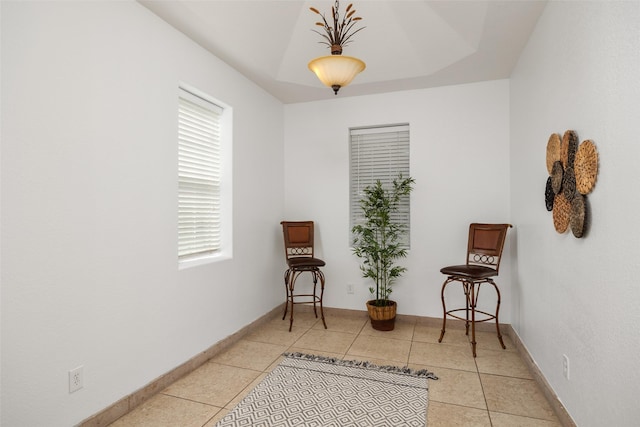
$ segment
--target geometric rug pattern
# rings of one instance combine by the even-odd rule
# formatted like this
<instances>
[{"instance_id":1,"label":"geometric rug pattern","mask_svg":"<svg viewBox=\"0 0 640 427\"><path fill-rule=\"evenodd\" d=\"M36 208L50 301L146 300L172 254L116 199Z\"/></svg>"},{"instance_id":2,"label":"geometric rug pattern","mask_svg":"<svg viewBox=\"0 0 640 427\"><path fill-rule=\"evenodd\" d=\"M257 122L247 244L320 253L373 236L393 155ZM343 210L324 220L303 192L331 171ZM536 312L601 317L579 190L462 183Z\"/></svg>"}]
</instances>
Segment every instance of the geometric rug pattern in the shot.
<instances>
[{"instance_id":1,"label":"geometric rug pattern","mask_svg":"<svg viewBox=\"0 0 640 427\"><path fill-rule=\"evenodd\" d=\"M215 427L290 427L294 426L343 427L402 426L425 427L428 398L428 379L438 379L434 374L425 370L417 371L406 368L387 366L377 366L367 362L352 361L295 353L286 353L283 361L228 414L217 423Z\"/></svg>"}]
</instances>

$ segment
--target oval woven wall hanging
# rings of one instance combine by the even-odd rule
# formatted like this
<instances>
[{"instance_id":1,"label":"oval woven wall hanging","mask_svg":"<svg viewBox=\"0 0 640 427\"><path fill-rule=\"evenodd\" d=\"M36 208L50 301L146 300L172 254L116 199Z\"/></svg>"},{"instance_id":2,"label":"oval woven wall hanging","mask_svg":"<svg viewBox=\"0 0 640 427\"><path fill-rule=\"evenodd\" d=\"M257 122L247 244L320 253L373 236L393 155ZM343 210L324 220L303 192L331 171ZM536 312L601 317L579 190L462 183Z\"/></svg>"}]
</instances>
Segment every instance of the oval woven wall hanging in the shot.
<instances>
[{"instance_id":1,"label":"oval woven wall hanging","mask_svg":"<svg viewBox=\"0 0 640 427\"><path fill-rule=\"evenodd\" d=\"M563 176L562 187L563 194L564 194L568 201L572 201L576 192L576 181L573 167L569 167L565 169Z\"/></svg>"},{"instance_id":2,"label":"oval woven wall hanging","mask_svg":"<svg viewBox=\"0 0 640 427\"><path fill-rule=\"evenodd\" d=\"M552 170L551 177L552 188L555 194L559 194L562 188L563 174L563 169L562 165L560 161L556 161L553 166Z\"/></svg>"},{"instance_id":3,"label":"oval woven wall hanging","mask_svg":"<svg viewBox=\"0 0 640 427\"><path fill-rule=\"evenodd\" d=\"M564 134L562 139L561 146L561 160L564 168L570 167L574 166L575 157L578 146L579 140L577 135L575 131L571 130L567 130Z\"/></svg>"},{"instance_id":4,"label":"oval woven wall hanging","mask_svg":"<svg viewBox=\"0 0 640 427\"><path fill-rule=\"evenodd\" d=\"M589 223L587 210L589 205L586 197L594 188L597 178L599 157L595 145L592 140L585 140L580 145L577 133L573 130L566 130L562 137L557 133L552 133L547 141L546 152L546 166L549 174L545 187L545 206L547 211L551 211L555 230L561 234L566 232L569 227L576 238L582 238L585 234Z\"/></svg>"},{"instance_id":5,"label":"oval woven wall hanging","mask_svg":"<svg viewBox=\"0 0 640 427\"><path fill-rule=\"evenodd\" d=\"M551 177L548 177L545 189L545 203L547 211L552 211L553 207L554 200L555 194L552 187L552 181Z\"/></svg>"},{"instance_id":6,"label":"oval woven wall hanging","mask_svg":"<svg viewBox=\"0 0 640 427\"><path fill-rule=\"evenodd\" d=\"M586 210L585 200L584 196L577 192L571 203L570 223L570 227L573 234L576 238L580 238L583 236L585 224Z\"/></svg>"},{"instance_id":7,"label":"oval woven wall hanging","mask_svg":"<svg viewBox=\"0 0 640 427\"><path fill-rule=\"evenodd\" d=\"M554 163L561 160L561 136L557 133L553 133L549 138L547 145L546 158L546 164L549 175L551 175Z\"/></svg>"},{"instance_id":8,"label":"oval woven wall hanging","mask_svg":"<svg viewBox=\"0 0 640 427\"><path fill-rule=\"evenodd\" d=\"M569 225L571 209L571 204L566 198L563 193L560 193L555 196L553 209L552 213L553 217L554 226L557 232L562 234L566 231Z\"/></svg>"},{"instance_id":9,"label":"oval woven wall hanging","mask_svg":"<svg viewBox=\"0 0 640 427\"><path fill-rule=\"evenodd\" d=\"M598 154L592 140L585 140L579 145L576 155L574 166L576 181L576 188L581 194L585 195L591 192L596 182L598 167Z\"/></svg>"}]
</instances>

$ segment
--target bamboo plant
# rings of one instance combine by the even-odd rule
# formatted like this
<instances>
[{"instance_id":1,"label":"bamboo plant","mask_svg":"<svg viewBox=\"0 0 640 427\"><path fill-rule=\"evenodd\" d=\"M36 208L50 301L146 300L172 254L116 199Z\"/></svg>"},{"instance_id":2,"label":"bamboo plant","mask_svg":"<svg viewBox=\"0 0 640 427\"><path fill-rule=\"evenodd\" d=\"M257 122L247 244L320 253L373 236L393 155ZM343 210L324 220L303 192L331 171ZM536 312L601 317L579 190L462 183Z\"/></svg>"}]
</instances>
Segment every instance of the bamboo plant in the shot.
<instances>
[{"instance_id":1,"label":"bamboo plant","mask_svg":"<svg viewBox=\"0 0 640 427\"><path fill-rule=\"evenodd\" d=\"M364 195L360 201L360 205L364 218L364 222L353 227L353 253L363 261L360 267L363 277L372 279L376 286L368 288L375 298L373 303L377 306L386 306L390 305L389 295L396 280L406 271L405 267L396 264L397 259L406 257L407 249L403 242L403 238L407 230L406 224L397 221L393 216L398 212L400 203L403 197L408 196L412 190L415 180L411 178L404 178L400 173L397 178L393 180L391 188L385 188L379 179L374 185L365 187L363 191Z\"/></svg>"}]
</instances>

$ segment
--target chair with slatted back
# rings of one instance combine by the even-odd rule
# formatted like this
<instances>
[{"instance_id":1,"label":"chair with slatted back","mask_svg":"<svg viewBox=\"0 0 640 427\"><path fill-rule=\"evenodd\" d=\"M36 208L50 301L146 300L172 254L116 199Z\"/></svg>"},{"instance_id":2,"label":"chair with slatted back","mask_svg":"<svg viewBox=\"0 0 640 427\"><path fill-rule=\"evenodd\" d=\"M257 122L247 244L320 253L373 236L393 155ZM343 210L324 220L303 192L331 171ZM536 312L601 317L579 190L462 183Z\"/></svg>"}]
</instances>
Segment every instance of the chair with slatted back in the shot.
<instances>
[{"instance_id":1,"label":"chair with slatted back","mask_svg":"<svg viewBox=\"0 0 640 427\"><path fill-rule=\"evenodd\" d=\"M476 322L485 322L495 319L498 338L502 349L506 348L501 335L498 318L500 303L500 291L493 279L498 273L507 231L511 224L489 224L471 223L469 229L467 256L466 264L444 267L439 271L448 276L442 286L441 295L444 314L441 333L438 341L442 342L445 332L447 316L465 321L466 334L469 335L469 326L471 326L471 340L473 356L476 357L476 350L475 327ZM445 299L445 288L452 282L461 282L466 299L466 307L447 310ZM476 309L480 290L482 284L491 284L497 293L497 304L495 313L490 313ZM479 321L476 317L478 313L483 316ZM464 312L464 317L459 313Z\"/></svg>"},{"instance_id":2,"label":"chair with slatted back","mask_svg":"<svg viewBox=\"0 0 640 427\"><path fill-rule=\"evenodd\" d=\"M324 328L327 328L322 305L325 282L325 276L319 268L325 266L325 261L314 257L314 221L282 221L286 262L288 267L284 275L284 279L286 291L286 302L283 317L285 319L290 308L290 320L289 331L291 331L294 317L294 304L313 304L314 312L317 319L318 315L316 308L318 304ZM311 273L313 284L313 293L295 293L295 283L298 277L305 272ZM320 282L320 292L316 292L318 281Z\"/></svg>"}]
</instances>

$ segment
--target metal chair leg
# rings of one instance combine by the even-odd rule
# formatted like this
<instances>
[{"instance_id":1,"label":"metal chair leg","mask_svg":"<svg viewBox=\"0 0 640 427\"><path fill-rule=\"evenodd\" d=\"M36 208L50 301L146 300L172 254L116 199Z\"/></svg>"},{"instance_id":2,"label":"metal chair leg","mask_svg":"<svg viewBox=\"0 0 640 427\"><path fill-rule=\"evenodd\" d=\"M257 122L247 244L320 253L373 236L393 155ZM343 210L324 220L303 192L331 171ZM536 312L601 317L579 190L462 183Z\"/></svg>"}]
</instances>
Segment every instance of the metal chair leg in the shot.
<instances>
[{"instance_id":1,"label":"metal chair leg","mask_svg":"<svg viewBox=\"0 0 640 427\"><path fill-rule=\"evenodd\" d=\"M317 285L318 278L317 271L313 270L311 272L312 276L313 286L313 308L315 317L318 318L317 309L316 307L317 303L317 299L316 295Z\"/></svg>"},{"instance_id":2,"label":"metal chair leg","mask_svg":"<svg viewBox=\"0 0 640 427\"><path fill-rule=\"evenodd\" d=\"M288 312L289 298L289 288L290 268L285 271L284 277L284 281L286 293L286 299L283 316L282 320L286 319L287 310Z\"/></svg>"},{"instance_id":3,"label":"metal chair leg","mask_svg":"<svg viewBox=\"0 0 640 427\"><path fill-rule=\"evenodd\" d=\"M323 272L317 269L316 273L317 275L320 279L320 286L321 286L319 302L320 308L321 318L325 329L327 329L323 308L323 298L325 283L325 278ZM314 302L315 300L315 285L314 287ZM315 308L315 303L314 305L314 310Z\"/></svg>"},{"instance_id":4,"label":"metal chair leg","mask_svg":"<svg viewBox=\"0 0 640 427\"><path fill-rule=\"evenodd\" d=\"M465 335L469 336L469 326L470 322L469 317L470 299L471 295L471 288L474 284L464 281L460 281L463 287L463 291L465 295L465 299L466 303L465 308ZM470 306L473 306L472 302Z\"/></svg>"},{"instance_id":5,"label":"metal chair leg","mask_svg":"<svg viewBox=\"0 0 640 427\"><path fill-rule=\"evenodd\" d=\"M497 303L495 316L496 324L497 335L501 346L504 349L506 349L500 329L499 324L499 310L501 303L501 295L498 286L491 280L487 281L492 284L496 291L497 295Z\"/></svg>"},{"instance_id":6,"label":"metal chair leg","mask_svg":"<svg viewBox=\"0 0 640 427\"><path fill-rule=\"evenodd\" d=\"M289 285L287 289L287 305L290 305L290 319L289 332L291 332L294 318L294 296L295 282L300 274L302 272L293 270L291 273L289 279Z\"/></svg>"},{"instance_id":7,"label":"metal chair leg","mask_svg":"<svg viewBox=\"0 0 640 427\"><path fill-rule=\"evenodd\" d=\"M475 327L476 302L475 297L476 299L475 288L475 283L469 283L470 287L471 309L471 323L472 335L471 340L473 357L477 357L476 350Z\"/></svg>"},{"instance_id":8,"label":"metal chair leg","mask_svg":"<svg viewBox=\"0 0 640 427\"><path fill-rule=\"evenodd\" d=\"M444 295L446 286L451 281L448 279L446 279L443 284L441 290L441 297L443 309L443 322L440 336L438 340L439 343L441 343L445 333L447 313L445 299Z\"/></svg>"}]
</instances>

